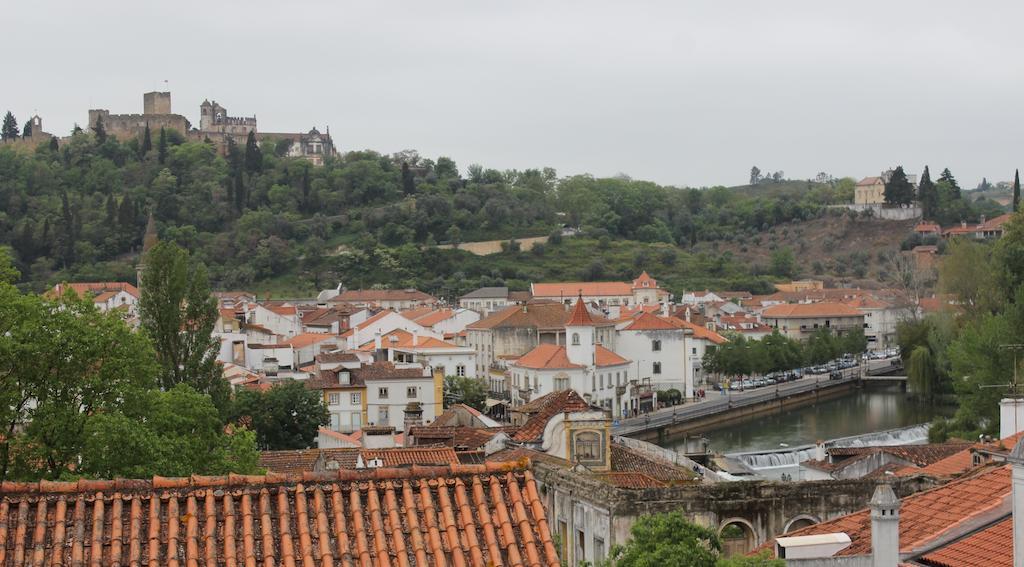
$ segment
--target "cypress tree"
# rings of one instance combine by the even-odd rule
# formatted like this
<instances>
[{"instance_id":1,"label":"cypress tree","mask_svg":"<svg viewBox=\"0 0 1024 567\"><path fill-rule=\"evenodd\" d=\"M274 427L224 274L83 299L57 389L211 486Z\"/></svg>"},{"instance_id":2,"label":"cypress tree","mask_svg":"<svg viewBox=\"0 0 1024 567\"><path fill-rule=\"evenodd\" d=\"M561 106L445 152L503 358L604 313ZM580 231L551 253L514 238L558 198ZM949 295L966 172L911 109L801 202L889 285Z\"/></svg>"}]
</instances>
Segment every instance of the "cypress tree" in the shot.
<instances>
[{"instance_id":1,"label":"cypress tree","mask_svg":"<svg viewBox=\"0 0 1024 567\"><path fill-rule=\"evenodd\" d=\"M1012 211L1016 213L1019 209L1020 199L1020 191L1019 168L1015 172L1015 177L1014 179L1013 190Z\"/></svg>"},{"instance_id":2,"label":"cypress tree","mask_svg":"<svg viewBox=\"0 0 1024 567\"><path fill-rule=\"evenodd\" d=\"M25 123L23 129L22 134L22 138L28 138L32 137L32 125L31 120Z\"/></svg>"},{"instance_id":3,"label":"cypress tree","mask_svg":"<svg viewBox=\"0 0 1024 567\"><path fill-rule=\"evenodd\" d=\"M144 158L152 148L151 133L150 128L148 122L147 122L144 129L143 136L140 147L140 158Z\"/></svg>"},{"instance_id":4,"label":"cypress tree","mask_svg":"<svg viewBox=\"0 0 1024 567\"><path fill-rule=\"evenodd\" d=\"M914 195L913 185L908 180L902 166L897 166L891 175L889 181L885 184L884 195L886 203L892 205L900 205L909 204L913 201Z\"/></svg>"},{"instance_id":5,"label":"cypress tree","mask_svg":"<svg viewBox=\"0 0 1024 567\"><path fill-rule=\"evenodd\" d=\"M18 139L19 133L16 120L13 114L9 110L4 117L2 125L0 128L0 138L4 141Z\"/></svg>"},{"instance_id":6,"label":"cypress tree","mask_svg":"<svg viewBox=\"0 0 1024 567\"><path fill-rule=\"evenodd\" d=\"M163 165L167 157L168 145L166 131L164 127L161 127L159 140L158 145L158 162Z\"/></svg>"},{"instance_id":7,"label":"cypress tree","mask_svg":"<svg viewBox=\"0 0 1024 567\"><path fill-rule=\"evenodd\" d=\"M103 121L102 115L97 115L97 117L95 125L92 129L96 135L97 144L104 144L107 138L107 135Z\"/></svg>"},{"instance_id":8,"label":"cypress tree","mask_svg":"<svg viewBox=\"0 0 1024 567\"><path fill-rule=\"evenodd\" d=\"M941 174L939 180L941 182L946 182L952 190L952 197L955 199L961 199L961 190L956 180L948 168L945 168Z\"/></svg>"},{"instance_id":9,"label":"cypress tree","mask_svg":"<svg viewBox=\"0 0 1024 567\"><path fill-rule=\"evenodd\" d=\"M934 219L938 206L938 193L934 183L930 180L930 174L928 166L926 165L922 174L918 190L918 197L921 204L923 218L929 220Z\"/></svg>"},{"instance_id":10,"label":"cypress tree","mask_svg":"<svg viewBox=\"0 0 1024 567\"><path fill-rule=\"evenodd\" d=\"M262 170L262 156L261 151L255 137L255 133L250 131L247 138L245 154L245 170L250 173L258 172Z\"/></svg>"},{"instance_id":11,"label":"cypress tree","mask_svg":"<svg viewBox=\"0 0 1024 567\"><path fill-rule=\"evenodd\" d=\"M236 143L233 138L229 137L227 140L227 151L226 151L229 168L229 173L231 177L236 177L241 174L243 162L242 156Z\"/></svg>"},{"instance_id":12,"label":"cypress tree","mask_svg":"<svg viewBox=\"0 0 1024 567\"><path fill-rule=\"evenodd\" d=\"M245 209L247 202L246 190L241 175L237 175L234 179L234 190L235 206L238 211L241 212Z\"/></svg>"},{"instance_id":13,"label":"cypress tree","mask_svg":"<svg viewBox=\"0 0 1024 567\"><path fill-rule=\"evenodd\" d=\"M415 193L415 182L413 174L407 162L403 162L401 170L401 175L403 190L405 194L410 195Z\"/></svg>"}]
</instances>

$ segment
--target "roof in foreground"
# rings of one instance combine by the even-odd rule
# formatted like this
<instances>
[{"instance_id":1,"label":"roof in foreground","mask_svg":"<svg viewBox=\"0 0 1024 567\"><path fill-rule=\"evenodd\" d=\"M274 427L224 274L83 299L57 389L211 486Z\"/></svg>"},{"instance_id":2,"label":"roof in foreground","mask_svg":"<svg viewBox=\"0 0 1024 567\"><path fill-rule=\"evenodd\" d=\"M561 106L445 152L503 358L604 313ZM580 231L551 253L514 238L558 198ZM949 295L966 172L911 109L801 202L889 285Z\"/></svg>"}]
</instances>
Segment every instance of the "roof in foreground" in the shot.
<instances>
[{"instance_id":1,"label":"roof in foreground","mask_svg":"<svg viewBox=\"0 0 1024 567\"><path fill-rule=\"evenodd\" d=\"M909 553L941 542L941 538L967 528L991 514L996 513L1011 490L1009 465L980 471L976 475L951 482L945 485L903 498L900 512L899 537L901 552ZM850 546L838 552L837 556L871 554L871 521L868 508L863 510L793 532L786 536L796 536L843 532L847 533L852 541ZM774 538L761 547L769 550L774 547Z\"/></svg>"},{"instance_id":2,"label":"roof in foreground","mask_svg":"<svg viewBox=\"0 0 1024 567\"><path fill-rule=\"evenodd\" d=\"M162 478L139 480L20 483L3 483L0 534L15 561L29 563L113 565L150 563L159 565L196 564L236 566L250 562L289 565L300 559L303 565L332 565L336 562L369 565L487 564L515 566L560 565L529 461L515 463L396 468L287 475Z\"/></svg>"}]
</instances>

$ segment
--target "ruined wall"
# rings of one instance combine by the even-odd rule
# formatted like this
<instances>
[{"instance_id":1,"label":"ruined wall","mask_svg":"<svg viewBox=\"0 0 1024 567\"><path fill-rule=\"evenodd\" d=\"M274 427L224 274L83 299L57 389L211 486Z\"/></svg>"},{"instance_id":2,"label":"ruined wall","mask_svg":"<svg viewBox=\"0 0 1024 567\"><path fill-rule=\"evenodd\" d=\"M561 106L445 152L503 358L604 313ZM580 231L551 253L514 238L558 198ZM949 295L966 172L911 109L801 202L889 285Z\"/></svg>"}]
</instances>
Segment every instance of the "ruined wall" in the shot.
<instances>
[{"instance_id":1,"label":"ruined wall","mask_svg":"<svg viewBox=\"0 0 1024 567\"><path fill-rule=\"evenodd\" d=\"M593 478L538 461L534 465L534 473L541 486L553 530L564 529L575 539L581 531L588 539L594 534L607 533L606 546L627 542L631 528L640 516L681 510L693 522L719 530L729 523L743 524L753 532L753 545L760 545L772 537L782 534L792 520L803 518L818 522L835 518L864 508L870 499L877 482L870 479L794 482L759 481L706 483L673 487L636 490L619 489ZM901 498L936 485L936 481L926 477L897 478L892 487ZM589 509L592 521L587 520L588 515L566 514L570 510Z\"/></svg>"}]
</instances>

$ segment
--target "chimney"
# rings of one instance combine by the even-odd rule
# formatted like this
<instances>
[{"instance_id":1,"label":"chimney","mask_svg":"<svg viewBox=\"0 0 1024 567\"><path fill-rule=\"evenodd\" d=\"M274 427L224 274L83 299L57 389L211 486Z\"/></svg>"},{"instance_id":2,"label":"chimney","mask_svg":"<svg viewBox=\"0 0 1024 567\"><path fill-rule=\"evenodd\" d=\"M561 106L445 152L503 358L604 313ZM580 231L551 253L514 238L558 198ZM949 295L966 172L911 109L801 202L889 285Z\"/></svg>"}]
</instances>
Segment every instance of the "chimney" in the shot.
<instances>
[{"instance_id":1,"label":"chimney","mask_svg":"<svg viewBox=\"0 0 1024 567\"><path fill-rule=\"evenodd\" d=\"M423 409L419 402L414 401L408 403L404 409L404 445L409 447L412 443L412 437L410 433L412 427L422 425L423 419Z\"/></svg>"},{"instance_id":2,"label":"chimney","mask_svg":"<svg viewBox=\"0 0 1024 567\"><path fill-rule=\"evenodd\" d=\"M899 540L899 516L900 502L889 484L885 483L878 485L869 504L871 521L872 555L872 567L896 567L899 563L900 547Z\"/></svg>"},{"instance_id":3,"label":"chimney","mask_svg":"<svg viewBox=\"0 0 1024 567\"><path fill-rule=\"evenodd\" d=\"M962 220L961 222L961 226L962 228L966 228L967 226L967 224L965 220Z\"/></svg>"},{"instance_id":4,"label":"chimney","mask_svg":"<svg viewBox=\"0 0 1024 567\"><path fill-rule=\"evenodd\" d=\"M825 442L819 439L816 443L814 451L814 456L815 460L820 461L825 461L827 457L825 446Z\"/></svg>"},{"instance_id":5,"label":"chimney","mask_svg":"<svg viewBox=\"0 0 1024 567\"><path fill-rule=\"evenodd\" d=\"M375 350L380 351L383 349L383 345L381 333L378 331L375 335L374 342Z\"/></svg>"},{"instance_id":6,"label":"chimney","mask_svg":"<svg viewBox=\"0 0 1024 567\"><path fill-rule=\"evenodd\" d=\"M1000 427L999 438L1004 439L1024 430L1024 399L1018 398L1002 398L999 403L1000 411Z\"/></svg>"},{"instance_id":7,"label":"chimney","mask_svg":"<svg viewBox=\"0 0 1024 567\"><path fill-rule=\"evenodd\" d=\"M418 345L418 331L414 331L412 334L412 346L415 347Z\"/></svg>"},{"instance_id":8,"label":"chimney","mask_svg":"<svg viewBox=\"0 0 1024 567\"><path fill-rule=\"evenodd\" d=\"M1024 567L1024 437L1017 442L1007 460L1012 464L1012 507L1013 529L1013 567Z\"/></svg>"},{"instance_id":9,"label":"chimney","mask_svg":"<svg viewBox=\"0 0 1024 567\"><path fill-rule=\"evenodd\" d=\"M982 214L980 216L979 224L984 224L986 221L986 215Z\"/></svg>"}]
</instances>

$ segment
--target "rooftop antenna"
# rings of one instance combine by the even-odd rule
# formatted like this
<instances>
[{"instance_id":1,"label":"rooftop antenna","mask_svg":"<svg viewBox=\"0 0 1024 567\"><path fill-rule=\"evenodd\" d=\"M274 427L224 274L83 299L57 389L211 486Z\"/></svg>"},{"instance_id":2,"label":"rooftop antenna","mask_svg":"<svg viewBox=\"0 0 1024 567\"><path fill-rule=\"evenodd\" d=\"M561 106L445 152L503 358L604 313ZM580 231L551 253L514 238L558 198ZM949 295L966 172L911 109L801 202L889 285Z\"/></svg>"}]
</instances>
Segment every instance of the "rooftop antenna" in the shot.
<instances>
[{"instance_id":1,"label":"rooftop antenna","mask_svg":"<svg viewBox=\"0 0 1024 567\"><path fill-rule=\"evenodd\" d=\"M1018 353L1024 349L1024 344L1016 343L1012 344L1002 344L997 347L1003 349L1012 350L1014 355L1013 376L1011 383L1005 384L981 385L979 389L994 388L1007 388L1008 392L1007 396L1011 398L1022 398L1024 395L1021 390L1021 385L1018 379ZM1016 409L1013 413L1014 417L1014 431L1019 431L1017 420L1017 413Z\"/></svg>"}]
</instances>

